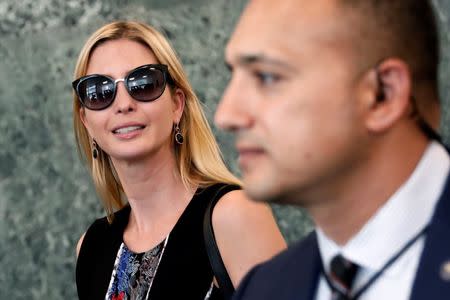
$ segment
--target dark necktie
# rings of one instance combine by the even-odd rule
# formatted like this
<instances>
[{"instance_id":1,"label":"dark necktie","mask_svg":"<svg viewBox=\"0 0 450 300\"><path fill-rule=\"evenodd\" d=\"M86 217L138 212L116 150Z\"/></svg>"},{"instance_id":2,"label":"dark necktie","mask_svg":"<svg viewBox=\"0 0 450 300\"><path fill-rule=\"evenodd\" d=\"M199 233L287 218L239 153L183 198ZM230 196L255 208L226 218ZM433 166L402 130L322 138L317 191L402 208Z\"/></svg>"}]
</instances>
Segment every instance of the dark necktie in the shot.
<instances>
[{"instance_id":1,"label":"dark necktie","mask_svg":"<svg viewBox=\"0 0 450 300\"><path fill-rule=\"evenodd\" d=\"M332 291L332 300L340 300L351 299L350 294L351 296L352 286L358 270L359 266L351 262L340 255L336 255L332 260L330 264L330 278L333 284Z\"/></svg>"}]
</instances>

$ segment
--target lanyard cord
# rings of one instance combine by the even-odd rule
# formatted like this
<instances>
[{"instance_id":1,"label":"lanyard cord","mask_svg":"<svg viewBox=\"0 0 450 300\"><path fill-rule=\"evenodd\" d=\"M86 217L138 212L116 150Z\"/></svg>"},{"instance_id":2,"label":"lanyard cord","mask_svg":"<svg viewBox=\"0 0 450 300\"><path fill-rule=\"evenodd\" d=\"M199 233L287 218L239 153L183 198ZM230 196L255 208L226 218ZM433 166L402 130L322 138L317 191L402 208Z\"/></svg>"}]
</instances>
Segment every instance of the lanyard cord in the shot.
<instances>
[{"instance_id":1,"label":"lanyard cord","mask_svg":"<svg viewBox=\"0 0 450 300\"><path fill-rule=\"evenodd\" d=\"M416 243L419 238L426 234L426 233L429 228L429 224L428 224L408 241L396 254L389 259L381 269L377 272L358 290L348 299L357 300L382 274L386 270L399 258L413 245ZM323 263L322 264L322 274L324 277L331 290L334 291L341 292L335 286L324 270Z\"/></svg>"}]
</instances>

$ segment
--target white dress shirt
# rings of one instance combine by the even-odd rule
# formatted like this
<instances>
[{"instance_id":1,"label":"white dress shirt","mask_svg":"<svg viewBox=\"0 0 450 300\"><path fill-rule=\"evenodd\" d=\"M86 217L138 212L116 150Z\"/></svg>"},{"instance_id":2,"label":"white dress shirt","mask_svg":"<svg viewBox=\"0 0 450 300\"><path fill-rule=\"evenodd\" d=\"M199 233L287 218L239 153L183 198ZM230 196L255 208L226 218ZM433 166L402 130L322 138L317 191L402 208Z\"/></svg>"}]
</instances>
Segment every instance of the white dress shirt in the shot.
<instances>
[{"instance_id":1,"label":"white dress shirt","mask_svg":"<svg viewBox=\"0 0 450 300\"><path fill-rule=\"evenodd\" d=\"M320 228L316 229L321 258L324 263L325 271L329 273L329 264L333 257L340 253L346 258L360 266L359 270L354 282L352 291L356 291L368 281L393 256L410 240L430 222L436 205L443 190L450 167L450 158L444 147L436 142L431 142L411 176L396 192L371 218L356 235L349 240L344 246L340 246L326 236ZM361 296L358 300L369 300L392 299L398 300L409 299L412 286L424 246L426 234L420 238L391 265ZM315 300L331 300L331 290L321 274ZM364 205L364 199L361 199L361 205Z\"/></svg>"}]
</instances>

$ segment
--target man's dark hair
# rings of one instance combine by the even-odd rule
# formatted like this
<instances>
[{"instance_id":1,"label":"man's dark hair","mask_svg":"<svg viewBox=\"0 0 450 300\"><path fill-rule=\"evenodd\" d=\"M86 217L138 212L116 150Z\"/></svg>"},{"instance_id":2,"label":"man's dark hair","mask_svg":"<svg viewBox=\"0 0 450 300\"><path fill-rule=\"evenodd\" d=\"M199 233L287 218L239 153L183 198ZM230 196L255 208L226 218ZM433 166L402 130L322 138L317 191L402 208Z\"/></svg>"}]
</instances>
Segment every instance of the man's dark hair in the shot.
<instances>
[{"instance_id":1,"label":"man's dark hair","mask_svg":"<svg viewBox=\"0 0 450 300\"><path fill-rule=\"evenodd\" d=\"M355 39L354 43L363 51L364 60L368 63L374 64L385 58L394 57L401 59L407 63L411 70L412 74L413 90L423 88L437 94L438 78L438 68L440 56L439 36L436 19L432 4L427 0L341 0L342 5L349 13L350 19L356 20L357 24L352 24L356 29L358 36L352 34Z\"/></svg>"}]
</instances>

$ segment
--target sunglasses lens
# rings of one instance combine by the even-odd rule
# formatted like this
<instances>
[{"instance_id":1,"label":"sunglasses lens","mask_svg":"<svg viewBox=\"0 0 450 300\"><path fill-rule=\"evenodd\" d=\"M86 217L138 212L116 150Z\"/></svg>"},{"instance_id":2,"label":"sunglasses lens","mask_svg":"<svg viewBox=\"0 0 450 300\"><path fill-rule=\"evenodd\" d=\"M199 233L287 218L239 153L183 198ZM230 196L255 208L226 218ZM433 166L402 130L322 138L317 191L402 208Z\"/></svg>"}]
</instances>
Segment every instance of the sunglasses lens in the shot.
<instances>
[{"instance_id":1,"label":"sunglasses lens","mask_svg":"<svg viewBox=\"0 0 450 300\"><path fill-rule=\"evenodd\" d=\"M109 106L112 102L114 98L115 88L115 84L109 78L101 76L96 76L87 79L79 83L78 88L77 88L79 96L83 105L89 109L96 110L100 110L105 108Z\"/></svg>"},{"instance_id":2,"label":"sunglasses lens","mask_svg":"<svg viewBox=\"0 0 450 300\"><path fill-rule=\"evenodd\" d=\"M155 100L161 96L164 91L166 83L163 71L153 67L146 67L137 70L129 74L127 81L127 85L130 95L134 98L141 101L150 101Z\"/></svg>"}]
</instances>

